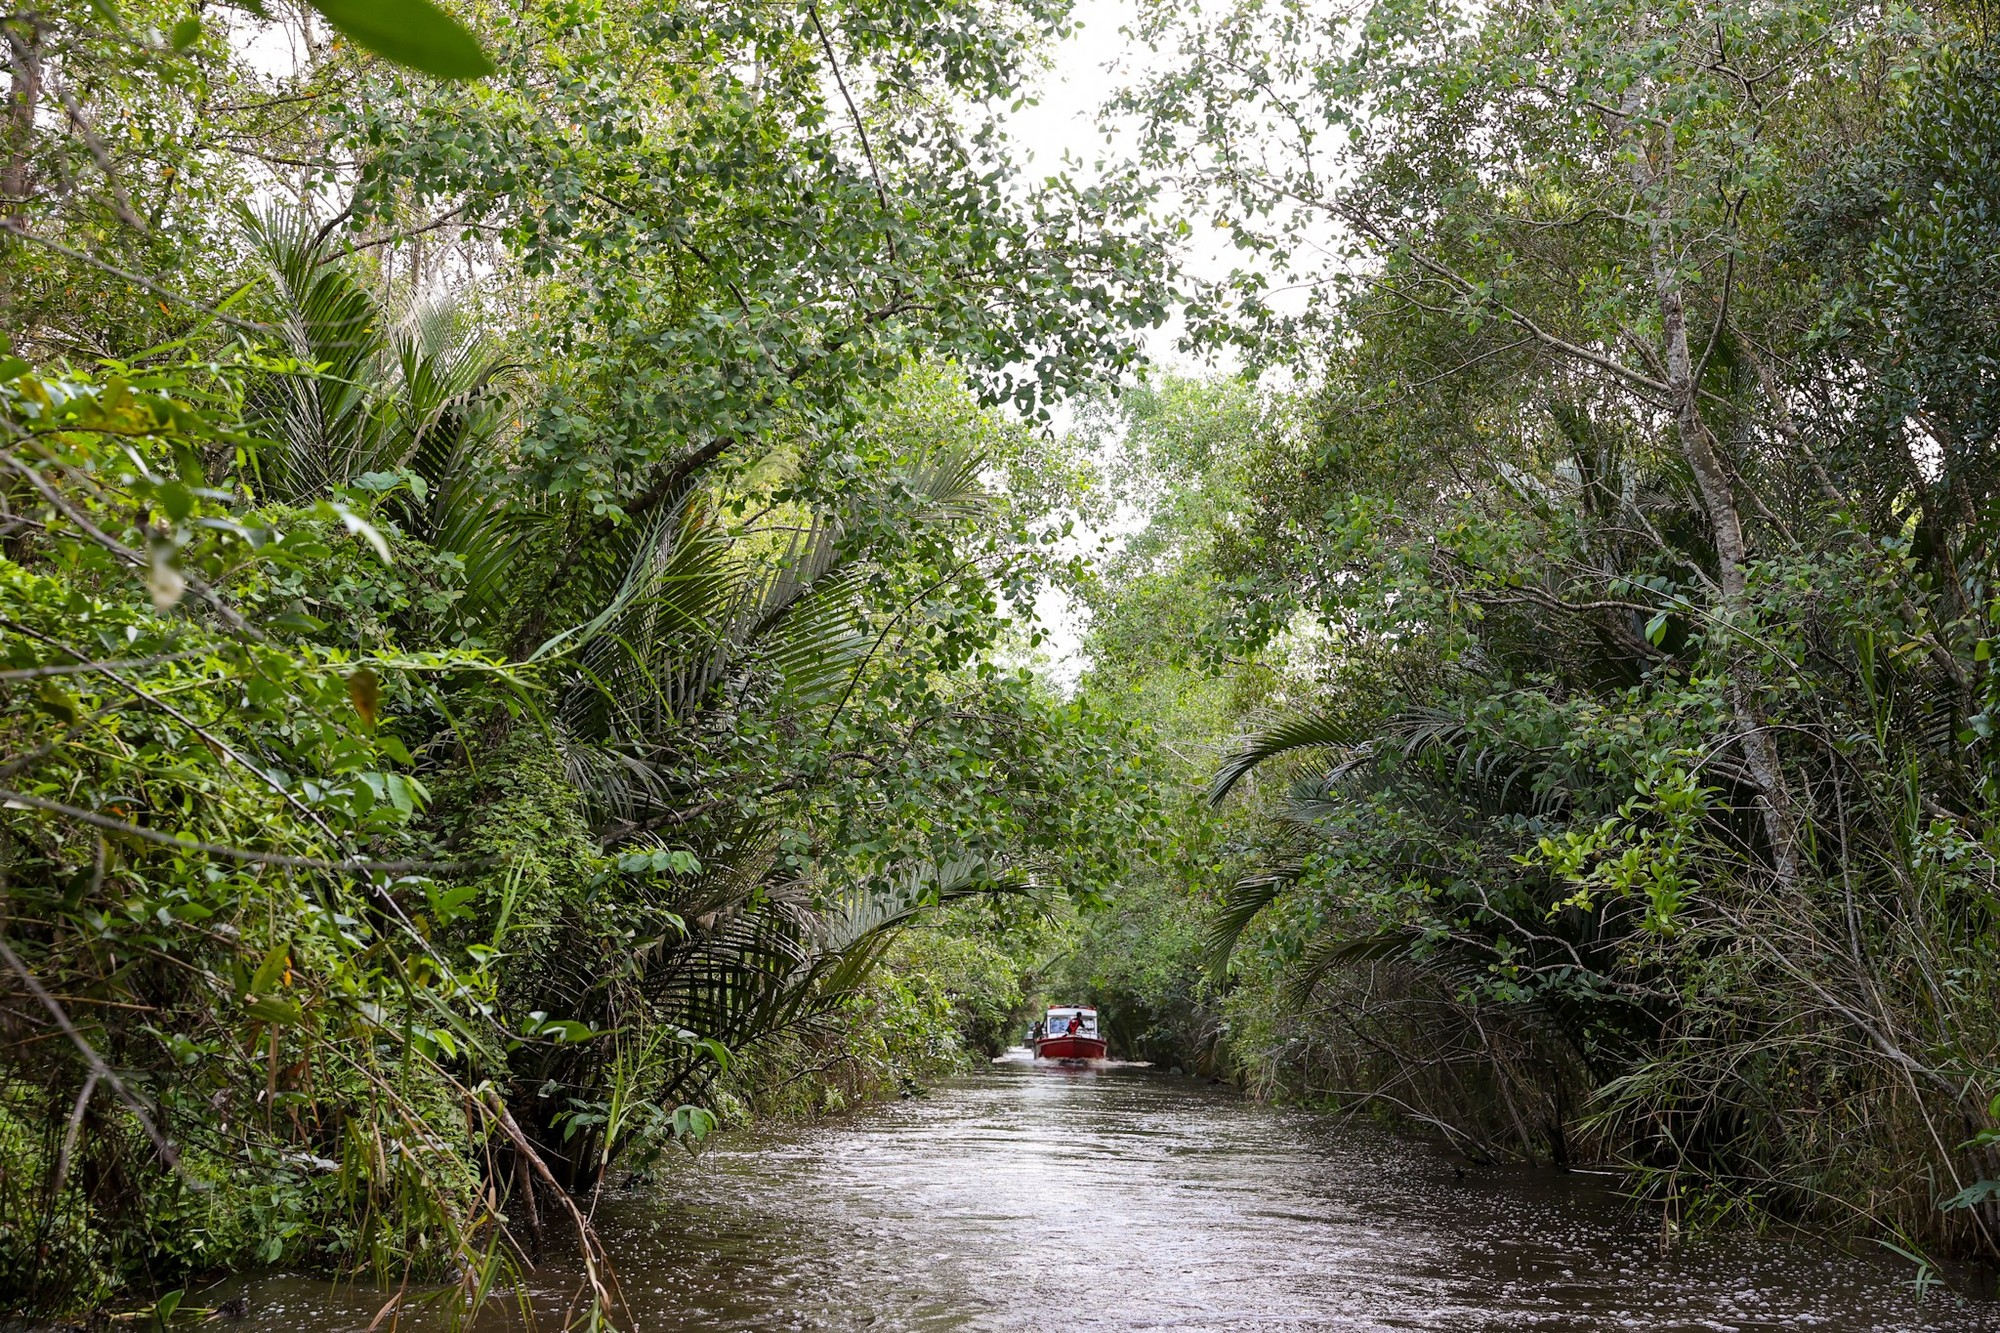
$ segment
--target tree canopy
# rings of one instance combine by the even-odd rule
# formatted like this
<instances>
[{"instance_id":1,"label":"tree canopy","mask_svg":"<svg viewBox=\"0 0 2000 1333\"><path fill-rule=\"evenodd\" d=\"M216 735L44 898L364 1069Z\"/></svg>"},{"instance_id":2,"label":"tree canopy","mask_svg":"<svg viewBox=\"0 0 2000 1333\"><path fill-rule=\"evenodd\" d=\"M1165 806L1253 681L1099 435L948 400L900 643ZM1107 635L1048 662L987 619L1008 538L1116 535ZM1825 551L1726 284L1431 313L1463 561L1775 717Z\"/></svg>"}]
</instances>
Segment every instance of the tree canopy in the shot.
<instances>
[{"instance_id":1,"label":"tree canopy","mask_svg":"<svg viewBox=\"0 0 2000 1333\"><path fill-rule=\"evenodd\" d=\"M96 0L0 15L10 68L0 144L0 1267L10 1307L43 1318L119 1303L166 1311L202 1275L265 1264L492 1290L547 1244L581 1247L593 1319L620 1319L615 1267L588 1220L599 1191L742 1113L826 1109L910 1086L998 1047L1033 1000L1095 998L1121 1050L1276 1096L1395 1115L1471 1161L1610 1162L1671 1221L1782 1215L1867 1233L1917 1255L2000 1256L2000 997L1993 650L2000 71L1980 7L1588 0L1573 5L1146 1L1131 32L1152 54L1106 109L1129 132L1092 176L1027 174L1008 127L1072 15L1046 0L812 0L800 7L608 0L211 6ZM1082 609L1084 672L1072 689L1035 671L1037 596L1055 587ZM1171 318L1207 373L1148 368ZM1199 227L1234 251L1222 270L1189 257Z\"/></svg>"}]
</instances>

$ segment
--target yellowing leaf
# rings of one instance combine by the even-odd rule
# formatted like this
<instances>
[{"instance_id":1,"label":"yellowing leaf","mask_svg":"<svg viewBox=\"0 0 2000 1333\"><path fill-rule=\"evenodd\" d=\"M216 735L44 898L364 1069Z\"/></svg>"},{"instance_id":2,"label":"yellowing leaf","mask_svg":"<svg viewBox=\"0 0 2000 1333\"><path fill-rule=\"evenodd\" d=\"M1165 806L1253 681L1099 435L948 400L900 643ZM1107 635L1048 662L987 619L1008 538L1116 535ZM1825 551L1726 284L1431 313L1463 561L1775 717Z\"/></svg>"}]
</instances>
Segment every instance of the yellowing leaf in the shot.
<instances>
[{"instance_id":1,"label":"yellowing leaf","mask_svg":"<svg viewBox=\"0 0 2000 1333\"><path fill-rule=\"evenodd\" d=\"M362 667L345 678L349 697L356 711L371 730L376 725L380 700L379 680L371 670Z\"/></svg>"}]
</instances>

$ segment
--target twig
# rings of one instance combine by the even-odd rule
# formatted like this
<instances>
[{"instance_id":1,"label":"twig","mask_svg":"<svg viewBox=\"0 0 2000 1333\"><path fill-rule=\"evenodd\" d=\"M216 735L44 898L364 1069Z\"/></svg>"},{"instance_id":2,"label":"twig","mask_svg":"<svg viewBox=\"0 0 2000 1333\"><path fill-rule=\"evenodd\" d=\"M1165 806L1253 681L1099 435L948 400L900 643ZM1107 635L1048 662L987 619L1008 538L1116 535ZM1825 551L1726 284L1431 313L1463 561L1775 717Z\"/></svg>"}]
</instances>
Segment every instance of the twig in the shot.
<instances>
[{"instance_id":1,"label":"twig","mask_svg":"<svg viewBox=\"0 0 2000 1333\"><path fill-rule=\"evenodd\" d=\"M155 1124L145 1106L108 1065L71 1022L66 1012L7 943L4 938L0 936L0 959L31 994L40 1001L64 1035L75 1045L92 1071L92 1077L106 1081L126 1104L170 1167L179 1169L178 1153Z\"/></svg>"},{"instance_id":2,"label":"twig","mask_svg":"<svg viewBox=\"0 0 2000 1333\"><path fill-rule=\"evenodd\" d=\"M342 860L265 852L182 837L21 792L0 788L0 802L13 803L57 814L97 827L174 849L216 855L245 862L293 868L360 873L454 872L485 868L498 864L503 858L496 855L461 861L426 859L379 861L356 858Z\"/></svg>"},{"instance_id":3,"label":"twig","mask_svg":"<svg viewBox=\"0 0 2000 1333\"><path fill-rule=\"evenodd\" d=\"M134 229L143 233L148 230L145 222L136 213L109 152L67 89L59 86L56 92L71 120L81 134L93 158L112 190L114 209L121 220Z\"/></svg>"},{"instance_id":4,"label":"twig","mask_svg":"<svg viewBox=\"0 0 2000 1333\"><path fill-rule=\"evenodd\" d=\"M148 568L147 558L102 530L83 512L49 485L36 469L6 455L0 455L0 466L22 478L100 547L136 568ZM187 587L214 609L233 630L261 643L266 636L249 624L222 596L196 575L183 569L181 576ZM11 433L19 433L9 423L5 423Z\"/></svg>"},{"instance_id":5,"label":"twig","mask_svg":"<svg viewBox=\"0 0 2000 1333\"><path fill-rule=\"evenodd\" d=\"M871 173L882 214L886 220L892 213L881 173L861 116L848 88L836 54L821 20L817 3L807 3L808 13L830 65L837 86L850 114ZM884 232L892 259L900 262L894 235Z\"/></svg>"},{"instance_id":6,"label":"twig","mask_svg":"<svg viewBox=\"0 0 2000 1333\"><path fill-rule=\"evenodd\" d=\"M59 1199L66 1180L75 1145L88 1104L100 1079L100 1075L94 1068L86 1079L75 1101L60 1148L55 1170L49 1190L50 1200Z\"/></svg>"},{"instance_id":7,"label":"twig","mask_svg":"<svg viewBox=\"0 0 2000 1333\"><path fill-rule=\"evenodd\" d=\"M199 658L208 655L203 650L192 650L183 652L158 655L140 659L122 659L99 662L86 660L67 664L53 664L31 668L0 670L0 683L31 680L99 671L136 670Z\"/></svg>"},{"instance_id":8,"label":"twig","mask_svg":"<svg viewBox=\"0 0 2000 1333\"><path fill-rule=\"evenodd\" d=\"M60 253L139 286L161 298L175 301L205 311L220 322L243 331L263 335L274 335L277 331L269 326L233 316L214 306L157 283L150 279L85 252L32 232L11 218L0 218L0 229L18 238Z\"/></svg>"},{"instance_id":9,"label":"twig","mask_svg":"<svg viewBox=\"0 0 2000 1333\"><path fill-rule=\"evenodd\" d=\"M608 1320L612 1309L624 1309L623 1302L614 1296L615 1277L611 1273L608 1258L591 1224L550 1171L545 1162L516 1122L496 1091L486 1088L483 1099L499 1125L534 1174L547 1184L569 1215L578 1234L586 1276L599 1305L600 1313Z\"/></svg>"}]
</instances>

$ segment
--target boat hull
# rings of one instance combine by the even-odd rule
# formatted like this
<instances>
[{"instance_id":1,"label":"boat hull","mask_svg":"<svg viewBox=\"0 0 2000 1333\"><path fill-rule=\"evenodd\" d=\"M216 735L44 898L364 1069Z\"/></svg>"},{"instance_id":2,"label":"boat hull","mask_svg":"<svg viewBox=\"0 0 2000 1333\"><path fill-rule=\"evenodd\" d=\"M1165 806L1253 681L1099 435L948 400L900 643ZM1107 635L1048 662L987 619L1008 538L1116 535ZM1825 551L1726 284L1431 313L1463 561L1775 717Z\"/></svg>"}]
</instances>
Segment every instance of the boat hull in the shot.
<instances>
[{"instance_id":1,"label":"boat hull","mask_svg":"<svg viewBox=\"0 0 2000 1333\"><path fill-rule=\"evenodd\" d=\"M1098 1060L1106 1058L1107 1043L1101 1038L1076 1035L1063 1035L1043 1038L1035 1043L1036 1058L1058 1060Z\"/></svg>"}]
</instances>

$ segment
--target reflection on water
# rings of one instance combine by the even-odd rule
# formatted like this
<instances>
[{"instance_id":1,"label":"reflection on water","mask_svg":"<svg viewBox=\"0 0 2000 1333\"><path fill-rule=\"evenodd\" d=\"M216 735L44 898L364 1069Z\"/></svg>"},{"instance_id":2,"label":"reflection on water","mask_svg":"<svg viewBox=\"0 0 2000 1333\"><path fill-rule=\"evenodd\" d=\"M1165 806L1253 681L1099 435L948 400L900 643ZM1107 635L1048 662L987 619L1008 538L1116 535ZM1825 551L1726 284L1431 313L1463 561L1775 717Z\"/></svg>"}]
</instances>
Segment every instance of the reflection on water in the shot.
<instances>
[{"instance_id":1,"label":"reflection on water","mask_svg":"<svg viewBox=\"0 0 2000 1333\"><path fill-rule=\"evenodd\" d=\"M2000 1309L1937 1296L1915 1303L1903 1268L1808 1243L1735 1236L1686 1244L1663 1256L1654 1234L1596 1179L1525 1172L1476 1172L1462 1180L1433 1153L1368 1127L1255 1105L1224 1091L1152 1071L1002 1065L927 1096L814 1128L729 1135L643 1192L604 1202L598 1220L638 1327L656 1333L722 1329L1011 1330L1716 1330L2000 1330ZM383 1296L278 1278L250 1284L253 1333L344 1333L367 1326ZM558 1328L574 1285L553 1268L537 1276L540 1313Z\"/></svg>"}]
</instances>

